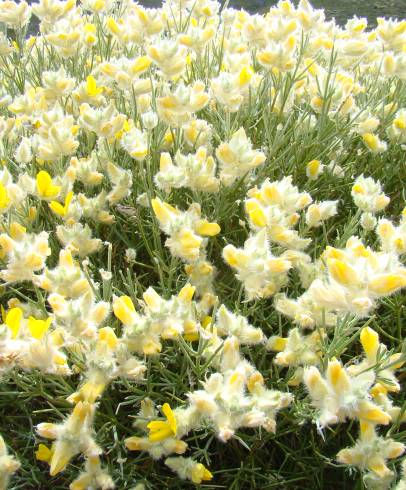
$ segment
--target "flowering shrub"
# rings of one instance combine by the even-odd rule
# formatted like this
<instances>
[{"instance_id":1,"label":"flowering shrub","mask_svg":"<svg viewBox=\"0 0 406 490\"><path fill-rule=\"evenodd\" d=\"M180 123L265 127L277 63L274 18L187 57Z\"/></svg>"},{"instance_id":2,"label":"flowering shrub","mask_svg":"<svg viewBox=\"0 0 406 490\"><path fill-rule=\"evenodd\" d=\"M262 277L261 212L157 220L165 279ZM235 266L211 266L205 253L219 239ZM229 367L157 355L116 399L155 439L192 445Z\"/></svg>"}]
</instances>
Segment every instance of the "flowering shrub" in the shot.
<instances>
[{"instance_id":1,"label":"flowering shrub","mask_svg":"<svg viewBox=\"0 0 406 490\"><path fill-rule=\"evenodd\" d=\"M365 19L353 18L342 29L305 1L282 0L262 16L222 7L216 0L166 0L160 9L147 9L130 0L40 1L34 4L0 1L0 160L0 262L1 293L0 358L1 391L0 488L110 489L187 488L194 484L212 488L337 488L344 478L356 487L406 489L402 422L406 421L403 388L406 351L403 347L406 275L406 213L403 184L406 172L406 21L379 18L377 28L369 30ZM38 36L26 37L31 15L40 19Z\"/></svg>"}]
</instances>

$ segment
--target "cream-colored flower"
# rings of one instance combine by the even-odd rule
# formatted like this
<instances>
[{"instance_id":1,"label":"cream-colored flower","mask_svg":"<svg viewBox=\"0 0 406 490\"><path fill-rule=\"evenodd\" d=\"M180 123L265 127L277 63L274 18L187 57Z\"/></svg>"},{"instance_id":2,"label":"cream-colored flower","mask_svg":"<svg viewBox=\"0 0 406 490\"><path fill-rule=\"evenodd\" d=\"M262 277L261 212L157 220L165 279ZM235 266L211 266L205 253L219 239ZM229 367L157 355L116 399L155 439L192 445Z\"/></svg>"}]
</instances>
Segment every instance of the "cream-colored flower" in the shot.
<instances>
[{"instance_id":1,"label":"cream-colored flower","mask_svg":"<svg viewBox=\"0 0 406 490\"><path fill-rule=\"evenodd\" d=\"M337 214L337 209L338 201L321 201L323 202L311 204L307 209L305 218L306 224L311 228L322 226L323 222Z\"/></svg>"},{"instance_id":2,"label":"cream-colored flower","mask_svg":"<svg viewBox=\"0 0 406 490\"><path fill-rule=\"evenodd\" d=\"M249 223L251 228L256 231L266 228L269 240L278 244L286 248L290 248L299 250L308 246L311 240L301 238L296 230L292 229L299 220L299 216L297 212L305 208L311 203L312 199L310 195L306 193L299 193L298 188L292 185L292 179L290 176L276 182L270 182L268 178L263 183L260 188L253 188L248 191L248 197L245 202L245 209L249 219Z\"/></svg>"},{"instance_id":3,"label":"cream-colored flower","mask_svg":"<svg viewBox=\"0 0 406 490\"><path fill-rule=\"evenodd\" d=\"M28 24L31 14L31 9L25 1L17 2L7 0L0 3L0 22L2 22L11 28L21 28Z\"/></svg>"},{"instance_id":4,"label":"cream-colored flower","mask_svg":"<svg viewBox=\"0 0 406 490\"><path fill-rule=\"evenodd\" d=\"M371 471L382 483L382 488L386 488L386 481L389 476L389 481L392 479L393 473L386 465L387 460L396 458L400 456L404 453L405 447L402 443L397 442L390 438L379 437L376 432L374 423L368 422L360 422L360 434L359 438L353 447L341 450L337 455L338 462L349 465L355 466L364 471Z\"/></svg>"},{"instance_id":5,"label":"cream-colored flower","mask_svg":"<svg viewBox=\"0 0 406 490\"><path fill-rule=\"evenodd\" d=\"M202 483L202 481L210 481L213 476L211 473L203 464L195 462L192 458L187 458L180 456L176 457L168 458L165 461L166 466L167 466L179 475L183 479L187 479L192 481L193 483L198 484Z\"/></svg>"},{"instance_id":6,"label":"cream-colored flower","mask_svg":"<svg viewBox=\"0 0 406 490\"><path fill-rule=\"evenodd\" d=\"M89 457L97 457L101 452L101 450L95 441L93 430L93 422L95 409L94 405L87 402L79 402L74 408L71 414L61 424L49 423L40 423L37 427L37 433L42 437L54 440L53 447L52 456L49 462L50 466L50 475L54 476L64 470L72 458L76 455L82 453Z\"/></svg>"},{"instance_id":7,"label":"cream-colored flower","mask_svg":"<svg viewBox=\"0 0 406 490\"><path fill-rule=\"evenodd\" d=\"M304 369L303 380L308 391L313 405L318 410L316 421L321 428L344 421L348 418L370 423L387 425L391 420L391 416L370 400L369 391L375 380L375 374L370 371L365 371L359 374L352 374L348 369L344 368L337 359L329 360L324 376L315 365Z\"/></svg>"},{"instance_id":8,"label":"cream-colored flower","mask_svg":"<svg viewBox=\"0 0 406 490\"><path fill-rule=\"evenodd\" d=\"M157 110L159 118L172 127L178 127L189 122L193 114L203 109L209 103L209 96L205 91L205 86L203 82L197 81L190 85L186 85L182 82L178 84L173 91L166 85L163 95L157 99Z\"/></svg>"},{"instance_id":9,"label":"cream-colored flower","mask_svg":"<svg viewBox=\"0 0 406 490\"><path fill-rule=\"evenodd\" d=\"M167 190L174 188L187 187L198 191L209 192L216 192L219 188L219 181L216 176L216 162L212 156L208 155L205 147L200 147L196 152L187 155L177 152L173 161L169 153L162 153L160 159L160 171L155 175L154 179L158 187Z\"/></svg>"},{"instance_id":10,"label":"cream-colored flower","mask_svg":"<svg viewBox=\"0 0 406 490\"><path fill-rule=\"evenodd\" d=\"M390 201L389 197L383 193L381 185L379 181L376 182L372 177L365 177L361 174L355 181L352 187L351 194L354 200L355 205L360 209L371 213L377 213L386 208Z\"/></svg>"},{"instance_id":11,"label":"cream-colored flower","mask_svg":"<svg viewBox=\"0 0 406 490\"><path fill-rule=\"evenodd\" d=\"M224 185L229 186L237 179L245 177L249 172L265 162L266 157L263 152L253 149L250 139L246 135L244 128L240 128L237 132L234 133L229 141L220 145L216 150L216 156L220 163L220 178Z\"/></svg>"},{"instance_id":12,"label":"cream-colored flower","mask_svg":"<svg viewBox=\"0 0 406 490\"><path fill-rule=\"evenodd\" d=\"M288 283L288 272L292 268L292 264L288 258L289 252L278 256L272 254L267 236L266 230L264 229L249 238L244 244L244 249L239 249L231 245L227 245L223 250L223 256L226 262L236 270L236 277L243 283L248 300L259 298L266 298L272 296Z\"/></svg>"},{"instance_id":13,"label":"cream-colored flower","mask_svg":"<svg viewBox=\"0 0 406 490\"><path fill-rule=\"evenodd\" d=\"M175 257L179 257L188 262L193 262L204 256L204 250L207 243L207 237L213 237L220 233L220 226L216 223L212 223L205 219L201 219L201 211L200 207L197 203L193 203L187 211L182 211L156 198L151 201L152 208L159 223L161 228L169 237L166 241L166 244Z\"/></svg>"}]
</instances>

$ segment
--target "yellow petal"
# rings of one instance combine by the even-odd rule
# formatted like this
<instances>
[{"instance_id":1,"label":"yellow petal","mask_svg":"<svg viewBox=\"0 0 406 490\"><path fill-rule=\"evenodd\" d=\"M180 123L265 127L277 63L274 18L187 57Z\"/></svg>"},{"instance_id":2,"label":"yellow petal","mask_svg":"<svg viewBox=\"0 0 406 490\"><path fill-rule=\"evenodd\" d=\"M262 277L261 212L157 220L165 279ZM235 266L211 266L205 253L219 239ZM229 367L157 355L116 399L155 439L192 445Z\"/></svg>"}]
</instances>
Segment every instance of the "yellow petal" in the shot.
<instances>
[{"instance_id":1,"label":"yellow petal","mask_svg":"<svg viewBox=\"0 0 406 490\"><path fill-rule=\"evenodd\" d=\"M352 192L356 193L357 194L365 194L366 191L365 190L363 186L359 184L354 184L352 188Z\"/></svg>"},{"instance_id":2,"label":"yellow petal","mask_svg":"<svg viewBox=\"0 0 406 490\"><path fill-rule=\"evenodd\" d=\"M177 422L173 411L168 403L165 403L162 407L162 411L167 418L170 427L174 435L176 435L177 429Z\"/></svg>"},{"instance_id":3,"label":"yellow petal","mask_svg":"<svg viewBox=\"0 0 406 490\"><path fill-rule=\"evenodd\" d=\"M161 172L168 171L173 165L171 157L169 153L165 152L161 154L160 159L160 170Z\"/></svg>"},{"instance_id":4,"label":"yellow petal","mask_svg":"<svg viewBox=\"0 0 406 490\"><path fill-rule=\"evenodd\" d=\"M18 223L14 222L10 224L10 229L9 233L12 239L21 239L26 232L26 228Z\"/></svg>"},{"instance_id":5,"label":"yellow petal","mask_svg":"<svg viewBox=\"0 0 406 490\"><path fill-rule=\"evenodd\" d=\"M359 403L359 418L365 420L363 421L371 422L375 424L385 425L389 424L391 420L391 416L376 405L369 401L364 400Z\"/></svg>"},{"instance_id":6,"label":"yellow petal","mask_svg":"<svg viewBox=\"0 0 406 490\"><path fill-rule=\"evenodd\" d=\"M49 203L49 206L52 211L60 216L65 216L65 208L63 205L56 201L51 201L51 203Z\"/></svg>"},{"instance_id":7,"label":"yellow petal","mask_svg":"<svg viewBox=\"0 0 406 490\"><path fill-rule=\"evenodd\" d=\"M205 220L201 220L194 226L195 230L199 235L204 236L214 236L218 234L221 230L220 226L216 223L210 223Z\"/></svg>"},{"instance_id":8,"label":"yellow petal","mask_svg":"<svg viewBox=\"0 0 406 490\"><path fill-rule=\"evenodd\" d=\"M291 263L287 260L281 259L269 259L267 263L268 267L271 272L275 274L283 273L287 271L292 267Z\"/></svg>"},{"instance_id":9,"label":"yellow petal","mask_svg":"<svg viewBox=\"0 0 406 490\"><path fill-rule=\"evenodd\" d=\"M365 133L365 134L361 136L366 146L373 151L377 150L379 146L379 140L378 136L372 133Z\"/></svg>"},{"instance_id":10,"label":"yellow petal","mask_svg":"<svg viewBox=\"0 0 406 490\"><path fill-rule=\"evenodd\" d=\"M406 286L406 275L394 274L387 274L376 277L369 284L369 290L378 295L389 295L393 293L399 289Z\"/></svg>"},{"instance_id":11,"label":"yellow petal","mask_svg":"<svg viewBox=\"0 0 406 490\"><path fill-rule=\"evenodd\" d=\"M205 468L203 473L202 480L203 480L207 481L212 479L213 477L212 473L206 468Z\"/></svg>"},{"instance_id":12,"label":"yellow petal","mask_svg":"<svg viewBox=\"0 0 406 490\"><path fill-rule=\"evenodd\" d=\"M143 294L143 298L148 307L152 308L156 308L159 304L161 300L161 298L157 292L151 287L150 286Z\"/></svg>"},{"instance_id":13,"label":"yellow petal","mask_svg":"<svg viewBox=\"0 0 406 490\"><path fill-rule=\"evenodd\" d=\"M177 210L171 206L161 201L161 200L157 198L151 200L151 204L156 217L160 222L163 226L171 220L174 213L177 213Z\"/></svg>"},{"instance_id":14,"label":"yellow petal","mask_svg":"<svg viewBox=\"0 0 406 490\"><path fill-rule=\"evenodd\" d=\"M38 449L35 453L36 459L40 461L47 462L49 463L51 459L53 454L52 450L48 448L45 444L39 444Z\"/></svg>"},{"instance_id":15,"label":"yellow petal","mask_svg":"<svg viewBox=\"0 0 406 490\"><path fill-rule=\"evenodd\" d=\"M202 242L202 238L189 231L184 231L179 238L179 240L183 248L186 252L199 248Z\"/></svg>"},{"instance_id":16,"label":"yellow petal","mask_svg":"<svg viewBox=\"0 0 406 490\"><path fill-rule=\"evenodd\" d=\"M247 85L250 81L253 75L253 69L250 67L249 67L245 66L247 67L243 67L239 74L239 79L238 79L240 87Z\"/></svg>"},{"instance_id":17,"label":"yellow petal","mask_svg":"<svg viewBox=\"0 0 406 490\"><path fill-rule=\"evenodd\" d=\"M308 163L307 164L306 168L308 177L313 178L317 177L318 174L321 167L321 162L318 160L313 160Z\"/></svg>"},{"instance_id":18,"label":"yellow petal","mask_svg":"<svg viewBox=\"0 0 406 490\"><path fill-rule=\"evenodd\" d=\"M42 339L46 332L49 328L51 324L53 318L49 317L48 316L47 320L38 320L31 316L30 316L28 320L28 328L30 332L32 337L38 340Z\"/></svg>"},{"instance_id":19,"label":"yellow petal","mask_svg":"<svg viewBox=\"0 0 406 490\"><path fill-rule=\"evenodd\" d=\"M267 347L268 348L274 351L280 352L284 350L287 344L287 338L284 338L276 336L275 337L271 337L268 342Z\"/></svg>"},{"instance_id":20,"label":"yellow petal","mask_svg":"<svg viewBox=\"0 0 406 490\"><path fill-rule=\"evenodd\" d=\"M336 259L328 259L327 264L329 272L333 279L343 285L347 286L356 285L358 282L358 277L356 271L350 266L343 261Z\"/></svg>"},{"instance_id":21,"label":"yellow petal","mask_svg":"<svg viewBox=\"0 0 406 490\"><path fill-rule=\"evenodd\" d=\"M5 323L9 328L10 329L12 334L12 337L14 340L17 336L21 326L21 322L23 315L21 308L17 307L13 308L7 313Z\"/></svg>"},{"instance_id":22,"label":"yellow petal","mask_svg":"<svg viewBox=\"0 0 406 490\"><path fill-rule=\"evenodd\" d=\"M253 393L256 387L259 386L260 387L264 385L264 380L262 374L257 371L251 375L247 382L247 387L250 392Z\"/></svg>"},{"instance_id":23,"label":"yellow petal","mask_svg":"<svg viewBox=\"0 0 406 490\"><path fill-rule=\"evenodd\" d=\"M253 210L248 213L250 219L255 226L260 227L265 227L267 223L266 218L264 211L261 208L257 207L259 208Z\"/></svg>"},{"instance_id":24,"label":"yellow petal","mask_svg":"<svg viewBox=\"0 0 406 490\"><path fill-rule=\"evenodd\" d=\"M89 96L93 97L99 95L103 90L102 88L98 87L95 79L93 76L89 75L86 79L86 90Z\"/></svg>"},{"instance_id":25,"label":"yellow petal","mask_svg":"<svg viewBox=\"0 0 406 490\"><path fill-rule=\"evenodd\" d=\"M376 424L362 420L360 422L360 436L363 441L372 441L376 436L375 429L375 425Z\"/></svg>"},{"instance_id":26,"label":"yellow petal","mask_svg":"<svg viewBox=\"0 0 406 490\"><path fill-rule=\"evenodd\" d=\"M109 348L109 349L114 350L118 343L118 340L116 335L114 331L111 327L104 327L100 329L99 328L98 335L99 341L106 343Z\"/></svg>"},{"instance_id":27,"label":"yellow petal","mask_svg":"<svg viewBox=\"0 0 406 490\"><path fill-rule=\"evenodd\" d=\"M388 456L391 459L396 458L403 454L405 450L405 448L404 444L396 442L392 442Z\"/></svg>"},{"instance_id":28,"label":"yellow petal","mask_svg":"<svg viewBox=\"0 0 406 490\"><path fill-rule=\"evenodd\" d=\"M118 34L120 31L120 30L116 22L113 18L109 17L107 20L106 24L108 29L114 34Z\"/></svg>"},{"instance_id":29,"label":"yellow petal","mask_svg":"<svg viewBox=\"0 0 406 490\"><path fill-rule=\"evenodd\" d=\"M52 180L50 175L45 171L41 171L37 174L36 179L37 189L40 195L45 195L50 185L52 184Z\"/></svg>"},{"instance_id":30,"label":"yellow petal","mask_svg":"<svg viewBox=\"0 0 406 490\"><path fill-rule=\"evenodd\" d=\"M66 195L64 207L65 207L65 215L68 211L68 209L73 197L73 192L68 192L68 194Z\"/></svg>"},{"instance_id":31,"label":"yellow petal","mask_svg":"<svg viewBox=\"0 0 406 490\"><path fill-rule=\"evenodd\" d=\"M379 347L379 336L374 330L369 327L366 327L362 329L360 336L360 340L363 348L368 358L373 359L376 357L376 354Z\"/></svg>"},{"instance_id":32,"label":"yellow petal","mask_svg":"<svg viewBox=\"0 0 406 490\"><path fill-rule=\"evenodd\" d=\"M137 451L141 450L141 438L134 436L132 437L126 438L124 442L126 447L131 451Z\"/></svg>"},{"instance_id":33,"label":"yellow petal","mask_svg":"<svg viewBox=\"0 0 406 490\"><path fill-rule=\"evenodd\" d=\"M66 196L64 205L63 205L56 201L52 201L49 205L52 211L53 211L57 214L63 217L64 216L66 215L69 209L70 202L72 201L73 196L73 192L69 192Z\"/></svg>"},{"instance_id":34,"label":"yellow petal","mask_svg":"<svg viewBox=\"0 0 406 490\"><path fill-rule=\"evenodd\" d=\"M204 480L210 480L212 479L212 475L210 471L202 464L200 463L196 463L192 469L191 474L192 483L199 484Z\"/></svg>"},{"instance_id":35,"label":"yellow petal","mask_svg":"<svg viewBox=\"0 0 406 490\"><path fill-rule=\"evenodd\" d=\"M328 380L335 390L336 391L343 391L349 388L350 384L350 380L347 374L341 364L338 360L331 360L328 364L326 375Z\"/></svg>"},{"instance_id":36,"label":"yellow petal","mask_svg":"<svg viewBox=\"0 0 406 490\"><path fill-rule=\"evenodd\" d=\"M72 456L68 453L61 452L61 450L57 451L56 450L52 457L50 464L50 476L54 476L63 471L69 462Z\"/></svg>"},{"instance_id":37,"label":"yellow petal","mask_svg":"<svg viewBox=\"0 0 406 490\"><path fill-rule=\"evenodd\" d=\"M152 60L147 56L143 56L136 59L131 67L131 72L135 74L139 74L147 70L150 66L152 62Z\"/></svg>"},{"instance_id":38,"label":"yellow petal","mask_svg":"<svg viewBox=\"0 0 406 490\"><path fill-rule=\"evenodd\" d=\"M150 431L148 438L152 442L158 442L173 436L173 432L168 422L160 421L152 421L146 426Z\"/></svg>"},{"instance_id":39,"label":"yellow petal","mask_svg":"<svg viewBox=\"0 0 406 490\"><path fill-rule=\"evenodd\" d=\"M390 474L390 469L386 466L383 458L379 456L370 459L370 460L368 464L368 468L378 475L378 476L382 478Z\"/></svg>"},{"instance_id":40,"label":"yellow petal","mask_svg":"<svg viewBox=\"0 0 406 490\"><path fill-rule=\"evenodd\" d=\"M7 207L10 202L10 198L9 198L7 189L5 187L1 182L0 184L0 209L3 209Z\"/></svg>"},{"instance_id":41,"label":"yellow petal","mask_svg":"<svg viewBox=\"0 0 406 490\"><path fill-rule=\"evenodd\" d=\"M337 461L341 463L350 465L355 464L356 464L358 459L361 459L356 457L354 453L351 449L342 449L337 455Z\"/></svg>"},{"instance_id":42,"label":"yellow petal","mask_svg":"<svg viewBox=\"0 0 406 490\"><path fill-rule=\"evenodd\" d=\"M190 302L192 299L196 288L188 283L182 288L178 295L179 298L186 302Z\"/></svg>"},{"instance_id":43,"label":"yellow petal","mask_svg":"<svg viewBox=\"0 0 406 490\"><path fill-rule=\"evenodd\" d=\"M223 250L223 256L225 260L230 266L234 267L238 267L239 263L240 263L239 256L237 253L237 249L233 246L231 245L227 245Z\"/></svg>"},{"instance_id":44,"label":"yellow petal","mask_svg":"<svg viewBox=\"0 0 406 490\"><path fill-rule=\"evenodd\" d=\"M133 317L132 313L136 311L133 302L129 296L122 296L118 298L113 302L113 310L116 317L124 324L130 324Z\"/></svg>"},{"instance_id":45,"label":"yellow petal","mask_svg":"<svg viewBox=\"0 0 406 490\"><path fill-rule=\"evenodd\" d=\"M216 154L219 160L226 163L227 164L232 164L236 160L236 156L227 143L222 143L218 148L216 151Z\"/></svg>"}]
</instances>

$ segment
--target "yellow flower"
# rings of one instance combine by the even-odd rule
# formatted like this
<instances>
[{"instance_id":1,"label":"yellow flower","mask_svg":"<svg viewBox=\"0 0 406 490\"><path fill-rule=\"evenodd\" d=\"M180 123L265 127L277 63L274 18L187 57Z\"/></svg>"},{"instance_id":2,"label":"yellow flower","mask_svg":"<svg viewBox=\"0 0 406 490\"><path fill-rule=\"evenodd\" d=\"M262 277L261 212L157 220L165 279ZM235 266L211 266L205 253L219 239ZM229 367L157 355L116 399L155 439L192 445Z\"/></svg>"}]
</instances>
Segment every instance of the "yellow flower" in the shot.
<instances>
[{"instance_id":1,"label":"yellow flower","mask_svg":"<svg viewBox=\"0 0 406 490\"><path fill-rule=\"evenodd\" d=\"M327 260L327 264L329 272L334 280L343 285L348 286L354 286L359 283L357 273L351 266L340 260L331 258Z\"/></svg>"},{"instance_id":2,"label":"yellow flower","mask_svg":"<svg viewBox=\"0 0 406 490\"><path fill-rule=\"evenodd\" d=\"M151 199L151 204L156 217L161 224L166 224L170 222L171 218L175 215L179 214L179 211L177 209L165 202L162 202L159 198Z\"/></svg>"},{"instance_id":3,"label":"yellow flower","mask_svg":"<svg viewBox=\"0 0 406 490\"><path fill-rule=\"evenodd\" d=\"M152 442L158 442L166 439L172 437L176 437L177 428L177 424L176 419L174 413L168 403L165 403L162 407L162 411L166 417L167 421L155 420L157 421L152 421L146 426L149 430L149 440Z\"/></svg>"},{"instance_id":4,"label":"yellow flower","mask_svg":"<svg viewBox=\"0 0 406 490\"><path fill-rule=\"evenodd\" d=\"M221 230L220 226L216 223L211 223L206 220L202 219L204 220L199 220L196 224L194 228L197 233L202 236L214 236L218 234Z\"/></svg>"},{"instance_id":5,"label":"yellow flower","mask_svg":"<svg viewBox=\"0 0 406 490\"><path fill-rule=\"evenodd\" d=\"M203 481L208 481L212 479L213 477L212 473L202 464L201 463L197 463L194 467L191 472L191 476L193 483L199 484Z\"/></svg>"},{"instance_id":6,"label":"yellow flower","mask_svg":"<svg viewBox=\"0 0 406 490\"><path fill-rule=\"evenodd\" d=\"M93 5L94 10L97 12L103 10L106 4L107 3L103 0L96 0Z\"/></svg>"},{"instance_id":7,"label":"yellow flower","mask_svg":"<svg viewBox=\"0 0 406 490\"><path fill-rule=\"evenodd\" d=\"M356 466L362 470L369 469L380 478L390 477L392 474L385 462L389 459L393 459L398 457L404 453L405 448L403 444L388 438L379 437L376 433L375 424L360 421L360 435L354 446L341 450L337 455L337 460L341 463Z\"/></svg>"},{"instance_id":8,"label":"yellow flower","mask_svg":"<svg viewBox=\"0 0 406 490\"><path fill-rule=\"evenodd\" d=\"M93 97L99 95L103 92L103 88L101 87L97 87L96 81L93 76L89 75L86 79L86 89L88 96Z\"/></svg>"},{"instance_id":9,"label":"yellow flower","mask_svg":"<svg viewBox=\"0 0 406 490\"><path fill-rule=\"evenodd\" d=\"M28 320L28 328L33 338L40 340L43 338L46 332L49 328L52 322L52 318L50 317L49 317L45 320L40 320L33 318L35 317L30 316Z\"/></svg>"},{"instance_id":10,"label":"yellow flower","mask_svg":"<svg viewBox=\"0 0 406 490\"><path fill-rule=\"evenodd\" d=\"M21 326L21 321L23 317L23 313L21 308L17 307L10 309L6 316L5 321L5 323L9 329L10 329L12 334L12 338L15 339L17 336Z\"/></svg>"},{"instance_id":11,"label":"yellow flower","mask_svg":"<svg viewBox=\"0 0 406 490\"><path fill-rule=\"evenodd\" d=\"M104 327L98 330L98 342L106 344L107 346L110 350L114 350L118 344L118 340L113 329L110 327Z\"/></svg>"},{"instance_id":12,"label":"yellow flower","mask_svg":"<svg viewBox=\"0 0 406 490\"><path fill-rule=\"evenodd\" d=\"M247 85L250 82L254 72L253 73L253 69L250 67L244 66L246 67L243 67L239 74L239 79L238 77L240 87Z\"/></svg>"},{"instance_id":13,"label":"yellow flower","mask_svg":"<svg viewBox=\"0 0 406 490\"><path fill-rule=\"evenodd\" d=\"M53 454L53 447L49 448L44 444L40 443L42 444L39 444L38 449L35 453L35 456L38 461L41 461L49 463L51 461Z\"/></svg>"},{"instance_id":14,"label":"yellow flower","mask_svg":"<svg viewBox=\"0 0 406 490\"><path fill-rule=\"evenodd\" d=\"M113 310L116 317L124 324L128 324L132 323L133 313L136 311L133 302L129 296L122 296L118 298L113 302Z\"/></svg>"},{"instance_id":15,"label":"yellow flower","mask_svg":"<svg viewBox=\"0 0 406 490\"><path fill-rule=\"evenodd\" d=\"M96 27L94 24L89 23L84 26L85 36L85 40L86 44L91 45L95 44L97 42Z\"/></svg>"},{"instance_id":16,"label":"yellow flower","mask_svg":"<svg viewBox=\"0 0 406 490\"><path fill-rule=\"evenodd\" d=\"M9 234L12 239L17 240L21 240L26 232L26 228L18 223L13 221L10 225L10 227Z\"/></svg>"},{"instance_id":17,"label":"yellow flower","mask_svg":"<svg viewBox=\"0 0 406 490\"><path fill-rule=\"evenodd\" d=\"M107 27L111 33L116 34L120 33L120 29L116 22L113 18L109 17L106 22Z\"/></svg>"},{"instance_id":18,"label":"yellow flower","mask_svg":"<svg viewBox=\"0 0 406 490\"><path fill-rule=\"evenodd\" d=\"M10 198L9 198L7 190L1 182L0 185L0 209L5 209L8 205L10 202Z\"/></svg>"},{"instance_id":19,"label":"yellow flower","mask_svg":"<svg viewBox=\"0 0 406 490\"><path fill-rule=\"evenodd\" d=\"M68 212L70 203L73 197L73 192L69 192L66 197L65 200L64 205L63 205L56 201L52 201L49 205L52 211L60 216L65 217Z\"/></svg>"},{"instance_id":20,"label":"yellow flower","mask_svg":"<svg viewBox=\"0 0 406 490\"><path fill-rule=\"evenodd\" d=\"M248 200L245 205L247 213L250 219L254 226L261 228L266 226L267 224L266 216L264 212L259 203L254 200Z\"/></svg>"},{"instance_id":21,"label":"yellow flower","mask_svg":"<svg viewBox=\"0 0 406 490\"><path fill-rule=\"evenodd\" d=\"M38 193L41 198L53 198L57 196L61 190L61 186L57 186L53 185L51 176L45 171L40 171L36 177L36 181L37 189Z\"/></svg>"},{"instance_id":22,"label":"yellow flower","mask_svg":"<svg viewBox=\"0 0 406 490\"><path fill-rule=\"evenodd\" d=\"M360 339L361 343L366 355L370 359L375 360L376 356L379 346L379 336L374 330L369 327L364 327L361 331L360 335Z\"/></svg>"},{"instance_id":23,"label":"yellow flower","mask_svg":"<svg viewBox=\"0 0 406 490\"><path fill-rule=\"evenodd\" d=\"M323 167L323 166L319 160L313 160L309 162L308 162L306 166L306 174L309 179L314 180L319 176L322 171Z\"/></svg>"},{"instance_id":24,"label":"yellow flower","mask_svg":"<svg viewBox=\"0 0 406 490\"><path fill-rule=\"evenodd\" d=\"M186 302L191 302L192 299L196 289L195 287L188 283L182 288L178 295L179 298Z\"/></svg>"},{"instance_id":25,"label":"yellow flower","mask_svg":"<svg viewBox=\"0 0 406 490\"><path fill-rule=\"evenodd\" d=\"M281 352L286 348L288 340L289 339L277 336L274 336L269 339L267 346L267 348L273 351L280 352Z\"/></svg>"},{"instance_id":26,"label":"yellow flower","mask_svg":"<svg viewBox=\"0 0 406 490\"><path fill-rule=\"evenodd\" d=\"M361 136L366 147L374 153L380 153L386 150L387 146L387 144L383 141L381 141L377 135L372 133L366 133Z\"/></svg>"},{"instance_id":27,"label":"yellow flower","mask_svg":"<svg viewBox=\"0 0 406 490\"><path fill-rule=\"evenodd\" d=\"M71 403L76 404L82 402L94 403L97 399L102 394L106 387L106 383L96 383L89 381L82 386L78 391L71 394L67 399Z\"/></svg>"},{"instance_id":28,"label":"yellow flower","mask_svg":"<svg viewBox=\"0 0 406 490\"><path fill-rule=\"evenodd\" d=\"M372 292L378 295L389 295L393 293L399 289L406 286L406 276L399 274L383 274L376 277L370 282L369 287Z\"/></svg>"},{"instance_id":29,"label":"yellow flower","mask_svg":"<svg viewBox=\"0 0 406 490\"><path fill-rule=\"evenodd\" d=\"M147 56L143 56L136 59L135 59L130 69L133 74L139 75L146 71L150 66L152 62L151 58Z\"/></svg>"}]
</instances>

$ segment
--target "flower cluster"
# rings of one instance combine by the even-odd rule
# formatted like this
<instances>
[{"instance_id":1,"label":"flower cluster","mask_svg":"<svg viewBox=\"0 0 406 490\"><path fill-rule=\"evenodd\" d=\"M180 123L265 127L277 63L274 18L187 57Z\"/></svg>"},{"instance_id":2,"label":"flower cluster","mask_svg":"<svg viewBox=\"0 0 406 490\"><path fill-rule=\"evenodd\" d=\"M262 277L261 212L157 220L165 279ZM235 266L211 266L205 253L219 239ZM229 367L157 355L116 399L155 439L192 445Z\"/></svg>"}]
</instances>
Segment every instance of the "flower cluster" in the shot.
<instances>
[{"instance_id":1,"label":"flower cluster","mask_svg":"<svg viewBox=\"0 0 406 490\"><path fill-rule=\"evenodd\" d=\"M406 281L406 211L401 183L405 175L406 121L406 21L380 18L373 29L364 18L353 17L343 27L306 1L281 0L264 14L250 14L214 0L164 0L160 8L147 8L133 0L39 0L35 3L0 0L0 342L1 410L12 400L13 410L4 409L0 451L0 489L6 488L13 477L18 488L53 486L43 475L46 463L53 478L70 490L165 487L168 473L176 486L214 481L214 486L250 488L301 483L311 474L295 476L292 461L302 457L308 466L310 457L296 432L303 426L312 436L339 445L330 460L358 469L367 489L406 488L405 475L396 478L398 458L404 451L400 426L404 421L404 377L403 318ZM235 444L251 450L254 472L236 462ZM21 434L21 404L29 415L36 434ZM258 450L266 452L266 476L256 469ZM218 453L227 443L233 450L232 464ZM38 20L38 33L29 36L30 21ZM284 461L274 455L274 447L284 448ZM129 416L134 418L134 436L130 431ZM161 461L149 466L148 457Z\"/></svg>"}]
</instances>

